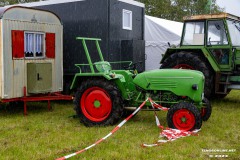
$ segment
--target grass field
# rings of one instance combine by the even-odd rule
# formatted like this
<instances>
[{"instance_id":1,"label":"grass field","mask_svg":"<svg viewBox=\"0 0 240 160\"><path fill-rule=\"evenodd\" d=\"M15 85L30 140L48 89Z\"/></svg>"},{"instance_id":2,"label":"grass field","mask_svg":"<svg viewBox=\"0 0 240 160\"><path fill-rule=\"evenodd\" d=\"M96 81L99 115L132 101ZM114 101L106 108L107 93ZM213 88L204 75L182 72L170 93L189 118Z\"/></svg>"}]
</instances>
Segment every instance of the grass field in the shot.
<instances>
[{"instance_id":1,"label":"grass field","mask_svg":"<svg viewBox=\"0 0 240 160\"><path fill-rule=\"evenodd\" d=\"M140 112L111 137L95 147L71 159L96 160L126 160L167 159L171 160L192 159L211 159L210 156L228 156L228 159L240 159L240 91L232 91L225 99L212 101L213 110L212 115L208 121L203 123L199 136L193 136L179 139L175 141L151 148L143 148L139 145L143 143L152 143L158 140L159 131L155 123L153 112ZM53 110L51 112L47 110L47 103L32 103L28 104L28 116L23 116L23 112L22 108L17 107L11 110L5 105L1 106L0 111L0 160L36 160L55 159L69 154L84 148L90 145L110 132L115 126L95 128L88 128L79 123L79 119L68 117L75 114L73 111L71 102L52 102ZM166 112L158 112L161 123L166 126ZM208 152L211 150L225 150L227 149L233 152Z\"/></svg>"}]
</instances>

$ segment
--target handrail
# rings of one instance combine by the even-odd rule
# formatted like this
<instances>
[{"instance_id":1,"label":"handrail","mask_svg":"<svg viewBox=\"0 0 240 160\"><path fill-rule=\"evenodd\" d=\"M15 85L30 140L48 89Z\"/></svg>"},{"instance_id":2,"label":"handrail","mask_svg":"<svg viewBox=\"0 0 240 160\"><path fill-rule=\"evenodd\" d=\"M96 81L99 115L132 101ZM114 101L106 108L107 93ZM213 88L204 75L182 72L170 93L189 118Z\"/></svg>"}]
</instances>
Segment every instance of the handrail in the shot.
<instances>
[{"instance_id":1,"label":"handrail","mask_svg":"<svg viewBox=\"0 0 240 160\"><path fill-rule=\"evenodd\" d=\"M96 47L100 58L100 62L105 62L103 57L99 43L99 41L100 41L102 40L98 38L94 38L80 37L76 37L76 40L81 40L83 45L84 49L88 62L88 64L75 64L75 66L79 68L81 74L81 66L90 66L91 73L95 73L94 66L96 67L94 62L93 64L88 50L88 48L86 42L87 41L95 41ZM118 64L129 63L129 67L132 63L132 61L119 61L115 62L108 62L111 64Z\"/></svg>"},{"instance_id":2,"label":"handrail","mask_svg":"<svg viewBox=\"0 0 240 160\"><path fill-rule=\"evenodd\" d=\"M118 64L129 63L130 66L132 63L132 61L117 61L115 62L108 62L111 64ZM75 64L75 66L79 68L81 74L82 71L81 66L90 66L90 64ZM97 64L93 63L93 67L94 66Z\"/></svg>"},{"instance_id":3,"label":"handrail","mask_svg":"<svg viewBox=\"0 0 240 160\"><path fill-rule=\"evenodd\" d=\"M88 49L86 42L87 41L95 41L96 47L101 61L104 61L103 57L99 43L99 41L100 41L102 40L98 38L94 38L80 37L76 37L76 40L81 40L83 45L86 56L89 63L90 67L92 73L95 73L93 66L93 63L92 63L90 55Z\"/></svg>"},{"instance_id":4,"label":"handrail","mask_svg":"<svg viewBox=\"0 0 240 160\"><path fill-rule=\"evenodd\" d=\"M76 37L76 40L84 40L95 41L98 40L96 41L100 41L102 40L98 38L94 38L82 37Z\"/></svg>"}]
</instances>

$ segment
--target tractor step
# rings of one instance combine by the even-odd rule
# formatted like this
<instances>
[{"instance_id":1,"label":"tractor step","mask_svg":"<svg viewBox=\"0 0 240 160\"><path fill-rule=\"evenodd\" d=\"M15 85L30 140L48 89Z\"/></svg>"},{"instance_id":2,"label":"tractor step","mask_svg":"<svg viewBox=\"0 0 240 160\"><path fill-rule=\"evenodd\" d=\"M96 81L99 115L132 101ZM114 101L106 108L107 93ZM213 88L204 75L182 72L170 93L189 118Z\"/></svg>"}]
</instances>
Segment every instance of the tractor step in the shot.
<instances>
[{"instance_id":1,"label":"tractor step","mask_svg":"<svg viewBox=\"0 0 240 160\"><path fill-rule=\"evenodd\" d=\"M217 73L216 74L215 89L215 93L218 94L228 94L228 86L232 84L229 80L231 75L233 74L230 72L219 72ZM224 81L221 81L221 78L224 78Z\"/></svg>"},{"instance_id":2,"label":"tractor step","mask_svg":"<svg viewBox=\"0 0 240 160\"><path fill-rule=\"evenodd\" d=\"M222 72L219 74L224 75L232 75L232 72Z\"/></svg>"},{"instance_id":3,"label":"tractor step","mask_svg":"<svg viewBox=\"0 0 240 160\"><path fill-rule=\"evenodd\" d=\"M228 93L226 92L216 92L214 93L224 95Z\"/></svg>"},{"instance_id":4,"label":"tractor step","mask_svg":"<svg viewBox=\"0 0 240 160\"><path fill-rule=\"evenodd\" d=\"M229 85L232 83L228 82L220 82L217 84L222 84Z\"/></svg>"}]
</instances>

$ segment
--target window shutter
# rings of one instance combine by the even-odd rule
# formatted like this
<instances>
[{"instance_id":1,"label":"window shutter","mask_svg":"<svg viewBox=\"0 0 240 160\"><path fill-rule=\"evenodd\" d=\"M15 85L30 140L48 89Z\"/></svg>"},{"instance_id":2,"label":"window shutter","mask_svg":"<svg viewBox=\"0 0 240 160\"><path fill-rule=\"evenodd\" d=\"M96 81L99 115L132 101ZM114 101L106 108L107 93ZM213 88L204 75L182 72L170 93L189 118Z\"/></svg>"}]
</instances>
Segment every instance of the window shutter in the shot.
<instances>
[{"instance_id":1,"label":"window shutter","mask_svg":"<svg viewBox=\"0 0 240 160\"><path fill-rule=\"evenodd\" d=\"M49 58L55 58L55 33L46 33L46 57Z\"/></svg>"},{"instance_id":2,"label":"window shutter","mask_svg":"<svg viewBox=\"0 0 240 160\"><path fill-rule=\"evenodd\" d=\"M23 58L24 56L24 31L14 30L12 30L12 57L15 58Z\"/></svg>"}]
</instances>

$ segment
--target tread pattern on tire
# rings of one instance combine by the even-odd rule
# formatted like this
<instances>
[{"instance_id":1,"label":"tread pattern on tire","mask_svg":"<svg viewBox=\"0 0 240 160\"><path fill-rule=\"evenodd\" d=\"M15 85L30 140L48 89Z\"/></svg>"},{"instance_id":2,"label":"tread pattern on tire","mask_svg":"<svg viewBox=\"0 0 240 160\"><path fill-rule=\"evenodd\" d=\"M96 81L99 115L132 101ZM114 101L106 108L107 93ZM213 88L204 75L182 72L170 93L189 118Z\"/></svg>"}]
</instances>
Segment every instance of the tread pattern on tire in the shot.
<instances>
[{"instance_id":1,"label":"tread pattern on tire","mask_svg":"<svg viewBox=\"0 0 240 160\"><path fill-rule=\"evenodd\" d=\"M197 107L192 104L192 103L185 102L181 102L179 103L178 103L174 105L170 108L168 112L167 117L168 126L171 128L177 129L174 124L173 121L173 116L175 112L181 109L186 109L193 113L193 114L195 118L195 124L193 128L189 130L200 129L202 125L202 120L200 112Z\"/></svg>"},{"instance_id":2,"label":"tread pattern on tire","mask_svg":"<svg viewBox=\"0 0 240 160\"><path fill-rule=\"evenodd\" d=\"M113 125L118 122L118 121L121 117L123 113L123 101L120 93L118 89L114 83L110 81L104 79L94 78L93 79L89 79L81 83L81 85L77 90L75 95L74 104L74 109L76 112L76 113L80 118L80 122L81 122L86 126L90 127L91 126L100 126ZM104 120L100 122L95 122L90 120L86 117L84 115L81 110L80 104L81 100L81 97L85 90L86 90L91 87L99 87L107 91L112 101L112 110L109 116Z\"/></svg>"},{"instance_id":3,"label":"tread pattern on tire","mask_svg":"<svg viewBox=\"0 0 240 160\"><path fill-rule=\"evenodd\" d=\"M206 111L204 115L202 116L202 120L205 121L206 121L210 118L212 111L212 107L209 101L207 100L209 99L204 98L203 102L206 104L206 110L204 111Z\"/></svg>"}]
</instances>

